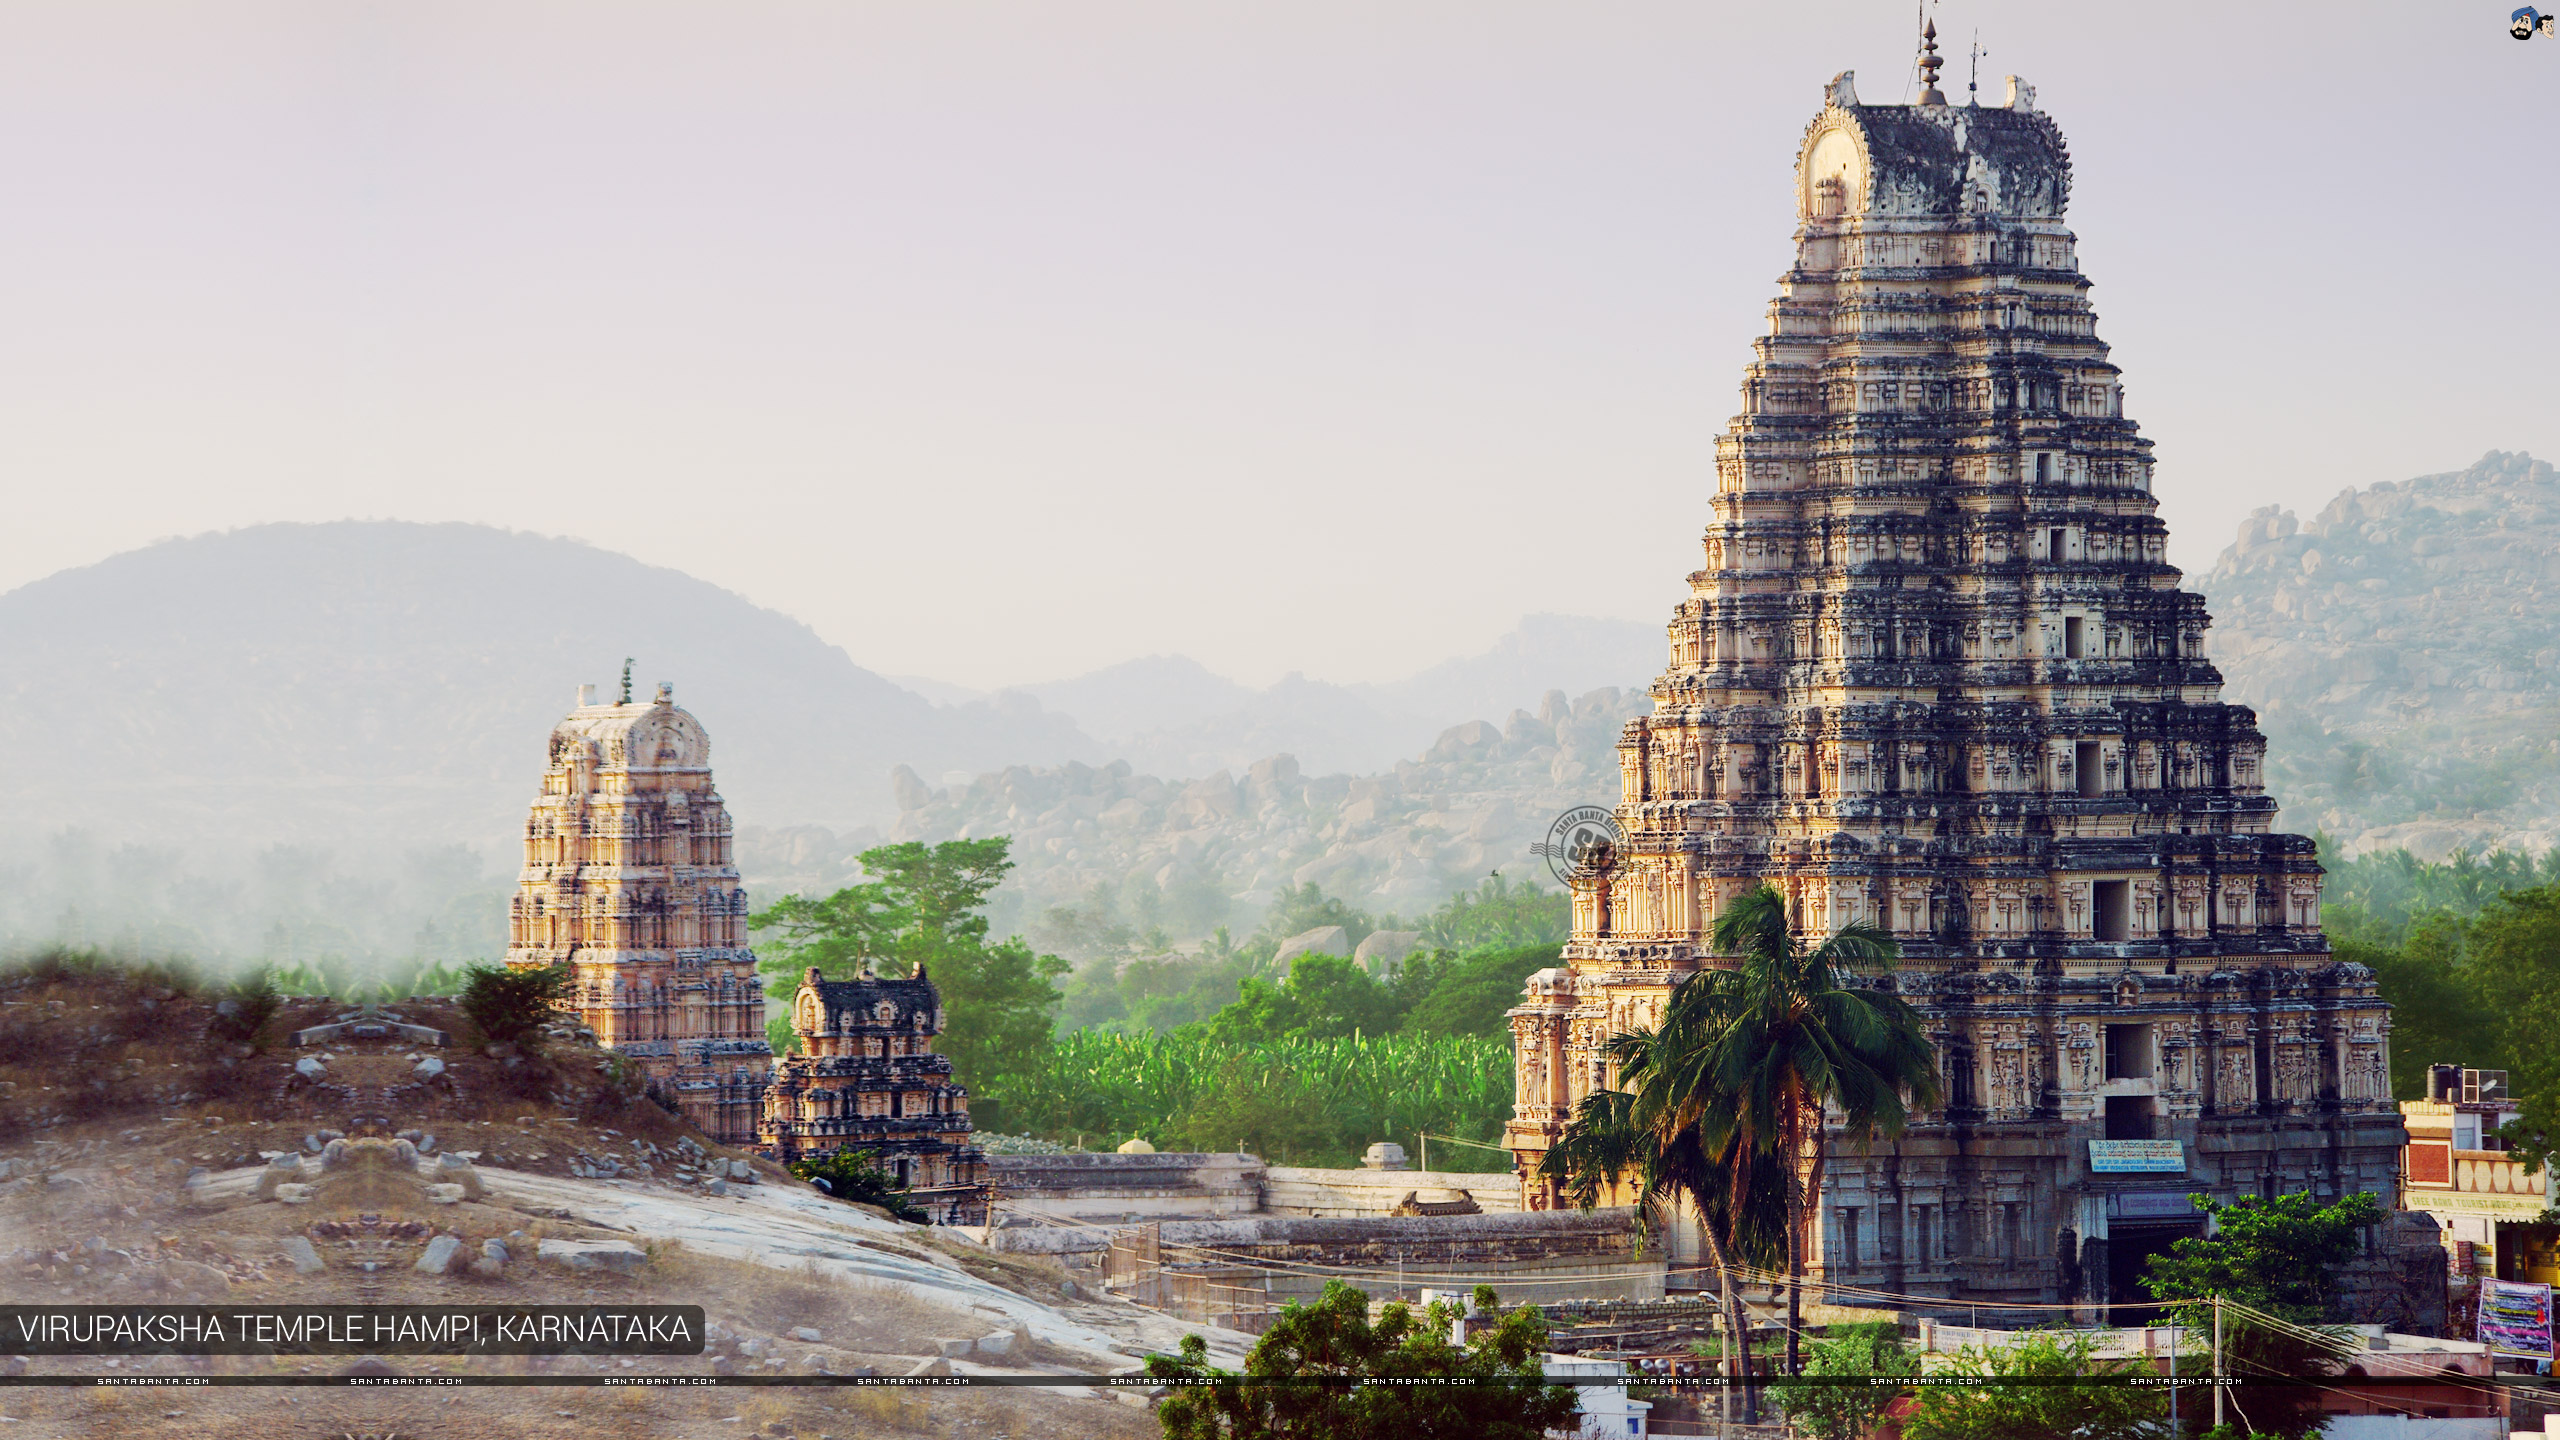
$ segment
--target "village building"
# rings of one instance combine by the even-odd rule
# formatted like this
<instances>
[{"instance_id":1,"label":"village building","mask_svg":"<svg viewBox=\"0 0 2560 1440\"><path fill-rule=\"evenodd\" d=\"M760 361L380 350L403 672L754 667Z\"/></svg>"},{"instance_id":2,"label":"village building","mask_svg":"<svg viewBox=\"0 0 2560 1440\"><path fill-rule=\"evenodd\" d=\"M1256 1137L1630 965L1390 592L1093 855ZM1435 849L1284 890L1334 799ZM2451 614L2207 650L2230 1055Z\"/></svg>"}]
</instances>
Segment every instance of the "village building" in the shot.
<instances>
[{"instance_id":1,"label":"village building","mask_svg":"<svg viewBox=\"0 0 2560 1440\"><path fill-rule=\"evenodd\" d=\"M713 785L707 736L696 718L673 703L671 686L660 685L653 701L631 701L627 671L619 703L595 704L592 685L580 687L578 706L553 729L541 791L529 809L518 892L510 903L508 963L513 966L569 965L568 1007L702 1132L726 1144L751 1143L772 1059L764 1027L764 994L747 938L748 907L733 858L731 821Z\"/></svg>"},{"instance_id":2,"label":"village building","mask_svg":"<svg viewBox=\"0 0 2560 1440\"><path fill-rule=\"evenodd\" d=\"M1937 89L1933 39L1915 104L1867 104L1842 73L1804 134L1796 165L1797 248L1717 449L1703 564L1668 627L1669 663L1621 740L1617 836L1571 875L1573 928L1562 966L1533 975L1513 1012L1517 1105L1505 1136L1529 1207L1562 1203L1537 1169L1585 1096L1614 1082L1603 1043L1659 1017L1675 983L1720 958L1707 939L1720 907L1766 882L1782 890L1806 941L1863 921L1896 937L1902 962L1872 982L1918 1007L1941 1065L1945 1100L1892 1143L1830 1146L1812 1276L1900 1295L1999 1303L2141 1302L2141 1262L2202 1226L2187 1196L2396 1194L2403 1130L2388 1089L2388 1013L2366 968L2334 959L2321 929L2321 870L2310 838L2278 832L2254 713L2222 700L2205 603L2167 562L2150 456L2095 320L2065 215L2074 176L2062 132L2014 76L1997 104L1952 103Z\"/></svg>"},{"instance_id":3,"label":"village building","mask_svg":"<svg viewBox=\"0 0 2560 1440\"><path fill-rule=\"evenodd\" d=\"M872 1152L872 1164L908 1188L908 1200L941 1224L986 1224L988 1168L985 1154L973 1144L966 1089L953 1079L952 1060L931 1048L947 1022L940 995L922 966L911 979L882 978L866 963L861 978L831 982L812 966L791 1001L790 1016L798 1051L779 1059L764 1105L756 1141L769 1157L785 1162L841 1150Z\"/></svg>"},{"instance_id":4,"label":"village building","mask_svg":"<svg viewBox=\"0 0 2560 1440\"><path fill-rule=\"evenodd\" d=\"M2401 1165L2403 1207L2435 1216L2447 1251L2457 1312L2479 1278L2560 1285L2560 1227L2546 1220L2560 1204L2560 1184L2550 1172L2528 1168L2498 1137L2499 1128L2519 1115L2523 1107L2507 1093L2505 1072L2435 1064L2429 1068L2427 1099L2400 1103L2408 1138Z\"/></svg>"}]
</instances>

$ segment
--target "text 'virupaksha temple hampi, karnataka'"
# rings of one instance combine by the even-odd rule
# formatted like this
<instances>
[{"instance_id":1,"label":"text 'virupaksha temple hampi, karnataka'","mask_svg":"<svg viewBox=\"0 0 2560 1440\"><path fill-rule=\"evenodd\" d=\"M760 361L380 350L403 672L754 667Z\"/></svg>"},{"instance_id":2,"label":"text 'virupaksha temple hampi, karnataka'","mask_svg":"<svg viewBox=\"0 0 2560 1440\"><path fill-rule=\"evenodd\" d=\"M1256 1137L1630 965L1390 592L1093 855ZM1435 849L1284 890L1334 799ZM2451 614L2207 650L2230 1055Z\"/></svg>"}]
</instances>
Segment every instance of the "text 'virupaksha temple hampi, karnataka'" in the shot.
<instances>
[{"instance_id":1,"label":"text 'virupaksha temple hampi, karnataka'","mask_svg":"<svg viewBox=\"0 0 2560 1440\"><path fill-rule=\"evenodd\" d=\"M2064 216L2073 176L2062 133L2013 76L2000 106L1950 105L1935 87L1913 105L1865 105L1844 72L1805 134L1796 166L1797 246L1718 451L1704 562L1669 627L1670 663L1621 740L1623 840L1572 875L1573 932L1561 967L1536 973L1515 1010L1517 1110L1506 1135L1531 1206L1561 1203L1536 1170L1584 1096L1613 1082L1601 1048L1611 1034L1654 1022L1682 976L1722 964L1706 938L1719 907L1765 882L1779 886L1808 939L1858 920L1888 929L1904 958L1874 982L1918 1006L1941 1060L1945 1101L1895 1141L1830 1147L1811 1273L1827 1281L1985 1302L2140 1301L2138 1262L2202 1227L2187 1195L2392 1194L2401 1127L2387 1089L2387 1013L2368 970L2329 955L2313 841L2276 832L2254 713L2221 701L2204 603L2166 562L2149 456L2095 323Z\"/></svg>"}]
</instances>

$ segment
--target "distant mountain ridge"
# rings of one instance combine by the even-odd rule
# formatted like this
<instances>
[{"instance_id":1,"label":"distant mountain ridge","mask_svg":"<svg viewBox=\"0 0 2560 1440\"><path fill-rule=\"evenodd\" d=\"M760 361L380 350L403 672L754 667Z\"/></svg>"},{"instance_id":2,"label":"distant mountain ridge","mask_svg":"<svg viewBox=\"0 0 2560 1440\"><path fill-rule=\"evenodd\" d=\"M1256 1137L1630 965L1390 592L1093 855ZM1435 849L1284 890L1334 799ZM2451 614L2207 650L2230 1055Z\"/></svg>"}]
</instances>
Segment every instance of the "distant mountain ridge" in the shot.
<instances>
[{"instance_id":1,"label":"distant mountain ridge","mask_svg":"<svg viewBox=\"0 0 2560 1440\"><path fill-rule=\"evenodd\" d=\"M704 723L755 894L843 879L864 839L917 828L890 778L901 767L947 788L951 775L1089 771L1148 757L1177 784L1296 752L1312 773L1384 770L1429 748L1450 725L1540 705L1542 672L1638 680L1657 667L1609 658L1653 627L1535 617L1487 654L1452 661L1392 686L1339 686L1297 678L1257 692L1178 657L1137 661L1061 684L939 705L859 665L804 624L701 580L575 541L474 525L349 522L266 525L160 543L0 593L0 775L14 824L0 839L0 948L67 941L196 954L483 956L503 933L504 901L548 733L585 683L609 692L627 655L641 695L663 680ZM1237 857L1276 863L1280 853L1239 834ZM1072 702L1116 734L1100 738L1060 709ZM1472 861L1461 847L1442 847L1460 874Z\"/></svg>"},{"instance_id":2,"label":"distant mountain ridge","mask_svg":"<svg viewBox=\"0 0 2560 1440\"><path fill-rule=\"evenodd\" d=\"M583 682L610 688L629 655L641 694L668 680L709 729L721 785L739 813L849 824L894 813L886 782L891 767L986 768L1036 753L1050 763L1108 758L1094 740L1024 697L940 708L861 667L802 623L684 574L573 541L463 524L271 524L168 542L55 575L0 596L0 777L21 816L120 837L176 842L507 841L542 770L544 740Z\"/></svg>"},{"instance_id":3,"label":"distant mountain ridge","mask_svg":"<svg viewBox=\"0 0 2560 1440\"><path fill-rule=\"evenodd\" d=\"M2212 571L2199 580L2216 620L2211 639L2232 699L2257 707L2269 739L2268 776L2288 829L2328 831L2352 852L2405 847L2433 860L2458 849L2543 851L2560 842L2560 592L2560 472L2527 454L2492 451L2464 470L2344 491L2308 521L2275 506L2252 513Z\"/></svg>"},{"instance_id":4,"label":"distant mountain ridge","mask_svg":"<svg viewBox=\"0 0 2560 1440\"><path fill-rule=\"evenodd\" d=\"M1419 752L1451 724L1498 718L1540 704L1550 690L1574 694L1644 683L1662 664L1667 642L1662 624L1539 613L1528 616L1484 652L1444 661L1404 680L1380 684L1335 684L1295 674L1259 691L1217 675L1187 656L1151 656L1062 681L1019 687L1048 710L1067 715L1142 773L1186 778L1242 769L1274 754L1290 753L1309 774L1383 771Z\"/></svg>"}]
</instances>

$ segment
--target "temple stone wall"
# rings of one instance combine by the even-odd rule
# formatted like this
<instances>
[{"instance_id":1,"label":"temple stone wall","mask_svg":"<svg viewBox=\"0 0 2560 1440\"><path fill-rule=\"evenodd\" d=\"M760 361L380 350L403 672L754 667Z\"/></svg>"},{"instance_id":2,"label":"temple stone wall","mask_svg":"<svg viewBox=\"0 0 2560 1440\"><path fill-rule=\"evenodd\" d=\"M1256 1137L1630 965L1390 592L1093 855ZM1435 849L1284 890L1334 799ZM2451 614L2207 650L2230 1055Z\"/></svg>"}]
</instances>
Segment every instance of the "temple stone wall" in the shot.
<instances>
[{"instance_id":1,"label":"temple stone wall","mask_svg":"<svg viewBox=\"0 0 2560 1440\"><path fill-rule=\"evenodd\" d=\"M2150 455L2096 325L2065 213L2073 171L2060 130L2013 77L2001 105L1865 104L1846 73L1830 84L1796 160L1797 246L1715 456L1701 566L1666 629L1668 664L1620 741L1619 839L1572 875L1572 941L1514 1009L1517 1109L1506 1133L1529 1208L1560 1203L1537 1167L1584 1096L1614 1083L1604 1042L1658 1018L1675 984L1720 958L1707 941L1718 911L1761 884L1778 886L1808 943L1854 921L1885 928L1903 950L1897 970L1865 979L1920 1009L1941 1065L1945 1103L1869 1153L1833 1146L1812 1267L1821 1277L1905 1295L2032 1303L2130 1301L2128 1264L2197 1226L2185 1194L2393 1193L2400 1124L2387 1096L2388 1012L2363 966L2335 961L2320 927L2321 873L2310 838L2278 832L2255 715L2222 699L2204 602L2167 562Z\"/></svg>"}]
</instances>

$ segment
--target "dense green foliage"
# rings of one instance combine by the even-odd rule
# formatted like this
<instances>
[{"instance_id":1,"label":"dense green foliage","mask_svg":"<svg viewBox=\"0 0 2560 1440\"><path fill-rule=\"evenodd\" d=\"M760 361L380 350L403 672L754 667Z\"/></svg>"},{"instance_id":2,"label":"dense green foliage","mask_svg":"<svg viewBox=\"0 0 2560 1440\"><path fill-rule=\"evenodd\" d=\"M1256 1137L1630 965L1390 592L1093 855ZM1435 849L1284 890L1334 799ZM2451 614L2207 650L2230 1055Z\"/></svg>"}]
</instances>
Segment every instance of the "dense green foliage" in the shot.
<instances>
[{"instance_id":1,"label":"dense green foliage","mask_svg":"<svg viewBox=\"0 0 2560 1440\"><path fill-rule=\"evenodd\" d=\"M2560 885L2560 848L2539 858L2502 850L2480 858L2459 852L2443 862L2424 862L2405 849L2342 859L2323 836L2322 861L2329 873L2324 885L2324 927L2333 937L2388 946L2403 941L2412 927L2428 917L2448 917L2461 921L2473 919L2505 892Z\"/></svg>"},{"instance_id":2,"label":"dense green foliage","mask_svg":"<svg viewBox=\"0 0 2560 1440\"><path fill-rule=\"evenodd\" d=\"M1428 982L1401 1017L1399 1028L1406 1033L1425 1035L1504 1035L1507 1031L1504 1012L1522 1003L1526 979L1536 971L1561 964L1561 945L1554 942L1514 948L1477 951L1454 955L1443 953L1408 959L1405 969L1429 975Z\"/></svg>"},{"instance_id":3,"label":"dense green foliage","mask_svg":"<svg viewBox=\"0 0 2560 1440\"><path fill-rule=\"evenodd\" d=\"M1457 1345L1449 1338L1458 1307L1437 1302L1418 1313L1400 1301L1386 1304L1373 1322L1366 1294L1336 1279L1316 1303L1289 1305L1253 1348L1241 1373L1212 1367L1201 1336L1185 1336L1179 1356L1149 1355L1144 1363L1149 1377L1176 1384L1157 1409L1167 1440L1499 1440L1533 1440L1566 1424L1577 1407L1568 1389L1544 1384L1540 1357L1550 1332L1536 1306L1518 1309ZM1253 1384L1254 1380L1357 1379L1388 1376L1459 1378L1473 1383L1429 1385ZM1478 1287L1474 1298L1481 1309L1495 1305L1490 1287Z\"/></svg>"},{"instance_id":4,"label":"dense green foliage","mask_svg":"<svg viewBox=\"0 0 2560 1440\"><path fill-rule=\"evenodd\" d=\"M2228 1205L2197 1194L2193 1202L2212 1217L2212 1234L2175 1241L2170 1254L2153 1256L2142 1282L2155 1298L2174 1303L2180 1323L2199 1333L2212 1333L2214 1296L2247 1309L2222 1315L2222 1368L2226 1374L2289 1381L2336 1371L2334 1352L2314 1338L2257 1320L2249 1312L2258 1312L2294 1326L2313 1326L2346 1318L2338 1305L2336 1269L2359 1254L2361 1232L2382 1217L2377 1197L2362 1192L2325 1205L2298 1191L2269 1200L2251 1196ZM2317 1431L2322 1421L2315 1392L2289 1384L2241 1385L2229 1393L2251 1432L2301 1437Z\"/></svg>"},{"instance_id":5,"label":"dense green foliage","mask_svg":"<svg viewBox=\"0 0 2560 1440\"><path fill-rule=\"evenodd\" d=\"M1459 955L1436 951L1413 954L1381 980L1345 957L1311 953L1294 957L1288 975L1276 983L1251 975L1240 981L1238 998L1211 1018L1204 1029L1213 1037L1233 1044L1250 1044L1289 1038L1322 1038L1398 1031L1428 1035L1499 1035L1507 1033L1503 1013L1519 1004L1527 975L1559 962L1560 947L1551 945Z\"/></svg>"},{"instance_id":6,"label":"dense green foliage","mask_svg":"<svg viewBox=\"0 0 2560 1440\"><path fill-rule=\"evenodd\" d=\"M1309 953L1296 956L1285 979L1276 984L1251 976L1241 982L1239 998L1208 1021L1207 1034L1221 1042L1238 1045L1293 1038L1327 1039L1354 1034L1375 1034L1391 1030L1400 1016L1395 989L1374 979L1353 960L1332 954Z\"/></svg>"},{"instance_id":7,"label":"dense green foliage","mask_svg":"<svg viewBox=\"0 0 2560 1440\"><path fill-rule=\"evenodd\" d=\"M1568 937L1570 929L1570 898L1563 890L1543 890L1532 883L1514 887L1497 871L1472 891L1462 891L1417 925L1426 944L1451 951L1516 950L1561 945Z\"/></svg>"},{"instance_id":8,"label":"dense green foliage","mask_svg":"<svg viewBox=\"0 0 2560 1440\"><path fill-rule=\"evenodd\" d=\"M1509 1116L1513 1099L1509 1042L1491 1037L1359 1036L1236 1045L1193 1030L1162 1036L1081 1031L1057 1036L1038 1067L1008 1080L1000 1096L1005 1128L1098 1147L1138 1137L1162 1149L1221 1151L1239 1148L1289 1163L1348 1165L1373 1141L1393 1139L1413 1149L1416 1130L1489 1140Z\"/></svg>"},{"instance_id":9,"label":"dense green foliage","mask_svg":"<svg viewBox=\"0 0 2560 1440\"><path fill-rule=\"evenodd\" d=\"M1177 953L1162 926L1138 917L1163 911L1152 887L1138 887L1136 902L1099 883L1081 905L1054 907L1031 929L1034 941L1075 961L1057 1017L1060 1029L1170 1030L1207 1021L1238 1001L1279 1021L1277 1028L1256 1019L1230 1020L1226 1032L1277 1035L1303 1030L1337 1034L1399 1027L1410 1013L1414 1029L1437 1034L1497 1033L1527 974L1552 962L1568 930L1568 900L1562 892L1512 885L1497 873L1411 924L1423 946L1391 974L1372 977L1394 994L1378 1002L1352 982L1331 983L1338 1007L1319 1000L1314 1013L1296 1014L1273 994L1291 983L1274 962L1283 941L1309 930L1340 925L1352 946L1375 931L1408 928L1396 915L1373 916L1311 883L1281 889L1255 933L1239 942L1222 926L1194 953ZM1327 986L1329 977L1310 972L1305 985ZM1451 993L1432 996L1444 980Z\"/></svg>"},{"instance_id":10,"label":"dense green foliage","mask_svg":"<svg viewBox=\"0 0 2560 1440\"><path fill-rule=\"evenodd\" d=\"M2169 1254L2152 1256L2142 1283L2154 1298L2179 1304L2183 1324L2210 1324L2202 1299L2217 1296L2298 1323L2338 1320L2335 1269L2358 1254L2362 1229L2380 1220L2382 1210L2372 1194L2358 1193L2324 1205L2303 1191L2268 1199L2250 1195L2228 1204L2199 1193L2191 1198L2211 1219L2211 1234L2176 1240Z\"/></svg>"},{"instance_id":11,"label":"dense green foliage","mask_svg":"<svg viewBox=\"0 0 2560 1440\"><path fill-rule=\"evenodd\" d=\"M973 1113L984 1128L1102 1145L1139 1137L1163 1149L1245 1149L1285 1162L1348 1165L1378 1139L1414 1145L1421 1130L1479 1141L1496 1136L1513 1103L1505 1011L1518 1003L1525 976L1558 960L1554 943L1420 952L1380 975L1338 955L1301 953L1281 975L1270 964L1282 939L1329 924L1360 937L1383 923L1311 884L1283 889L1256 934L1240 946L1220 929L1197 955L1161 953L1162 927L1133 925L1117 892L1099 886L1083 906L1053 909L1036 932L1090 957L1058 988L1067 964L1019 939L989 943L986 901L1010 865L1004 837L884 847L863 854L864 881L820 900L792 895L754 916L755 927L780 934L764 967L782 991L810 965L839 978L868 961L896 976L923 964L942 992L950 1024L939 1045L973 1093ZM1448 903L1421 927L1453 938L1538 936L1561 916L1561 898L1492 878ZM793 1042L785 1019L767 1025L778 1054Z\"/></svg>"},{"instance_id":12,"label":"dense green foliage","mask_svg":"<svg viewBox=\"0 0 2560 1440\"><path fill-rule=\"evenodd\" d=\"M1909 1391L1889 1384L1849 1385L1791 1385L1780 1382L1771 1385L1771 1395L1790 1427L1817 1440L1864 1440L1882 1421L1889 1406ZM1805 1373L1814 1377L1886 1379L1917 1373L1917 1357L1901 1344L1897 1325L1889 1322L1829 1326L1826 1339L1809 1342Z\"/></svg>"},{"instance_id":13,"label":"dense green foliage","mask_svg":"<svg viewBox=\"0 0 2560 1440\"><path fill-rule=\"evenodd\" d=\"M2505 1133L2527 1162L2538 1164L2560 1138L2560 1049L2548 1042L2560 1029L2560 862L2560 850L2535 861L2503 852L2480 860L2460 855L2440 864L2420 863L2404 851L2343 861L2330 857L2330 894L2345 897L2323 907L2338 955L2374 969L2383 998L2393 1004L2392 1085L2398 1099L2423 1098L2428 1067L2439 1064L2508 1071L2510 1092L2523 1104L2523 1115Z\"/></svg>"},{"instance_id":14,"label":"dense green foliage","mask_svg":"<svg viewBox=\"0 0 2560 1440\"><path fill-rule=\"evenodd\" d=\"M906 1188L875 1163L879 1158L876 1151L841 1150L792 1161L789 1171L842 1201L873 1205L887 1211L893 1218L914 1223L928 1223L928 1215L908 1201Z\"/></svg>"},{"instance_id":15,"label":"dense green foliage","mask_svg":"<svg viewBox=\"0 0 2560 1440\"><path fill-rule=\"evenodd\" d=\"M2167 1440L2167 1390L2105 1382L2084 1386L2045 1384L1932 1385L1918 1388L1914 1408L1902 1426L1906 1440L2018 1440L2022 1437L2068 1437L2072 1440ZM2098 1359L2089 1336L2067 1332L2027 1332L2012 1344L1965 1348L1952 1358L1943 1373L1999 1379L2059 1380L2150 1372L2141 1361Z\"/></svg>"},{"instance_id":16,"label":"dense green foliage","mask_svg":"<svg viewBox=\"0 0 2560 1440\"><path fill-rule=\"evenodd\" d=\"M1159 1032L1204 1022L1238 998L1242 982L1256 973L1257 961L1234 945L1222 928L1211 936L1199 954L1145 953L1118 960L1092 960L1082 964L1064 984L1065 997L1057 1016L1058 1029L1069 1030L1105 1027L1121 1030Z\"/></svg>"},{"instance_id":17,"label":"dense green foliage","mask_svg":"<svg viewBox=\"0 0 2560 1440\"><path fill-rule=\"evenodd\" d=\"M226 988L215 1004L215 1015L208 1025L207 1037L219 1043L256 1044L264 1028L282 1003L279 993L267 974L261 973L243 979Z\"/></svg>"},{"instance_id":18,"label":"dense green foliage","mask_svg":"<svg viewBox=\"0 0 2560 1440\"><path fill-rule=\"evenodd\" d=\"M556 1005L566 993L571 977L570 968L564 963L541 967L475 966L468 969L458 1006L488 1041L534 1047L541 1026L557 1017Z\"/></svg>"},{"instance_id":19,"label":"dense green foliage","mask_svg":"<svg viewBox=\"0 0 2560 1440\"><path fill-rule=\"evenodd\" d=\"M976 1089L1000 1090L1008 1076L1041 1064L1059 991L1052 982L1069 970L1064 960L1036 953L1020 937L990 942L986 897L1012 866L1007 837L925 844L909 842L868 849L859 858L868 879L820 899L791 895L750 917L753 929L779 931L782 944L770 947L762 968L787 995L811 966L830 979L851 979L866 960L886 976L905 977L922 968L940 992L949 1022L937 1045Z\"/></svg>"}]
</instances>

